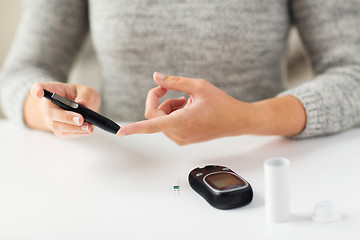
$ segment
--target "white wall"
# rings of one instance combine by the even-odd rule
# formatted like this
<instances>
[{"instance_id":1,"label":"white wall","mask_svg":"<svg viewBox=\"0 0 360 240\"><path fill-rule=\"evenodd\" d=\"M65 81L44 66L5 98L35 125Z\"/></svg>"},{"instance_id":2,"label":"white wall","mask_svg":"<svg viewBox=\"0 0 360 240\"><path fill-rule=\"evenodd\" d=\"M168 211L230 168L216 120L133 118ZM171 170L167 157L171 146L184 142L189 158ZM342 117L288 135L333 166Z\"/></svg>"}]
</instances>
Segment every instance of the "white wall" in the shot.
<instances>
[{"instance_id":1,"label":"white wall","mask_svg":"<svg viewBox=\"0 0 360 240\"><path fill-rule=\"evenodd\" d=\"M3 63L12 41L16 30L16 26L18 23L21 12L21 0L0 0L0 65L1 67Z\"/></svg>"},{"instance_id":2,"label":"white wall","mask_svg":"<svg viewBox=\"0 0 360 240\"><path fill-rule=\"evenodd\" d=\"M3 64L16 31L16 27L18 23L20 17L21 11L21 0L0 0L0 69ZM0 110L0 117L2 117L1 108Z\"/></svg>"}]
</instances>

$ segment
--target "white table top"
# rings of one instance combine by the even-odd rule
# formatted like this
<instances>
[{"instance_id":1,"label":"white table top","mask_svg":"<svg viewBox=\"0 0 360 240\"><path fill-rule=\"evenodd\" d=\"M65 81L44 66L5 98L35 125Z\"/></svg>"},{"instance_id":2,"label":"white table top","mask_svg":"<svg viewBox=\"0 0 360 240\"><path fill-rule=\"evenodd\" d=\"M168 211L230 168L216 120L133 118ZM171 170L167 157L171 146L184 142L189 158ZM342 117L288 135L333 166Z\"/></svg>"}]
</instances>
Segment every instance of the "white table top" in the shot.
<instances>
[{"instance_id":1,"label":"white table top","mask_svg":"<svg viewBox=\"0 0 360 240\"><path fill-rule=\"evenodd\" d=\"M128 136L121 139L98 129L91 136L73 140L61 140L50 134L22 128L1 119L0 124L1 137L0 168L0 239L68 239L211 239L356 239L360 239L360 129L354 129L337 135L300 141L294 141L279 137L267 137L243 136L223 139L182 147L176 145L161 134ZM216 210L189 187L187 177L191 169L213 164L227 166L249 181L254 191L254 199L250 205L232 210ZM284 223L268 223L265 218L263 162L266 158L278 156L289 158L291 162L291 220ZM328 224L318 223L311 220L314 205L321 200L332 200L343 215L342 220ZM174 196L172 190L175 179L179 179L180 187L180 196Z\"/></svg>"}]
</instances>

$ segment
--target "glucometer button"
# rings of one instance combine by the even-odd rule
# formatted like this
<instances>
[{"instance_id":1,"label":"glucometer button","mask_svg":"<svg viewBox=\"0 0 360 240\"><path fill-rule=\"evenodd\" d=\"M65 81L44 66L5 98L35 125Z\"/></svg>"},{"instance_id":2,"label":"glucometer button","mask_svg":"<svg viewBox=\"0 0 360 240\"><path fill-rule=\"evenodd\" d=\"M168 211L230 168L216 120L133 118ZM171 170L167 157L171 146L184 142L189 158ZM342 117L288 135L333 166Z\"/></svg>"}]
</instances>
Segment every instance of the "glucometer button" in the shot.
<instances>
[{"instance_id":1,"label":"glucometer button","mask_svg":"<svg viewBox=\"0 0 360 240\"><path fill-rule=\"evenodd\" d=\"M196 177L199 177L203 175L203 173L198 173L197 172Z\"/></svg>"}]
</instances>

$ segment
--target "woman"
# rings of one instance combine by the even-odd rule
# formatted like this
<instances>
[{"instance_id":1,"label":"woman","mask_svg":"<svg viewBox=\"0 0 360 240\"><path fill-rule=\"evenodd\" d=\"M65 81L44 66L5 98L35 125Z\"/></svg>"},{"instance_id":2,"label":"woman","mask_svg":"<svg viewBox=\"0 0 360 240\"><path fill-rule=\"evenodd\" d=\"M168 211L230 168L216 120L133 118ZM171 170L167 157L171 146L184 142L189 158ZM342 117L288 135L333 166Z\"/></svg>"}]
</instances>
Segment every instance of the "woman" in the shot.
<instances>
[{"instance_id":1,"label":"woman","mask_svg":"<svg viewBox=\"0 0 360 240\"><path fill-rule=\"evenodd\" d=\"M231 135L248 134L276 134L300 138L317 136L337 132L351 127L360 121L360 35L356 31L360 18L360 3L356 0L339 1L333 0L275 0L259 1L245 0L213 1L133 0L110 1L78 0L36 0L30 2L24 13L15 42L2 75L1 84L4 111L9 118L33 128L51 131L57 135L66 137L86 135L92 132L92 126L83 122L82 116L64 111L41 99L43 88L57 92L98 111L102 99L102 112L110 118L123 121L137 121L143 118L143 106L146 101L146 116L149 120L126 125L119 131L118 136L161 131L180 145ZM297 27L310 57L316 75L314 80L289 91L282 92L280 62L285 50L289 28L293 24ZM75 55L89 29L103 73L103 82L100 94L84 86L66 84L67 76ZM186 92L191 96L188 101L184 98L176 99L170 94L171 99L158 106L158 100L168 89ZM154 79L159 86L154 88L154 84L149 77L154 70L171 75L154 74ZM146 93L151 87L147 99L145 100ZM186 76L190 78L170 76Z\"/></svg>"}]
</instances>

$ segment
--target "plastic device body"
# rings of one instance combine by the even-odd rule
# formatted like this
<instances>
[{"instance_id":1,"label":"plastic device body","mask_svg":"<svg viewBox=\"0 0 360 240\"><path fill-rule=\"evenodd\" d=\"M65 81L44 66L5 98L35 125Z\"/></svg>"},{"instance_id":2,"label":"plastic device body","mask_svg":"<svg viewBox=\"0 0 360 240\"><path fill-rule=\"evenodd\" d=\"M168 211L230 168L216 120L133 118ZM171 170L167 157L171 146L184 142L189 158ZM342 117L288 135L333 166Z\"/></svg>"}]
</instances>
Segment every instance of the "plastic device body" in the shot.
<instances>
[{"instance_id":1,"label":"plastic device body","mask_svg":"<svg viewBox=\"0 0 360 240\"><path fill-rule=\"evenodd\" d=\"M72 111L81 114L84 118L85 121L111 133L116 134L117 132L120 128L120 126L111 120L99 114L94 111L79 104L69 99L48 91L44 89L44 97L48 99L53 103L63 109L68 111Z\"/></svg>"},{"instance_id":2,"label":"plastic device body","mask_svg":"<svg viewBox=\"0 0 360 240\"><path fill-rule=\"evenodd\" d=\"M231 209L243 206L248 204L252 201L253 193L251 185L244 179L228 168L223 166L212 165L208 165L203 168L197 168L191 171L188 178L191 187L200 195L212 206L218 209Z\"/></svg>"}]
</instances>

